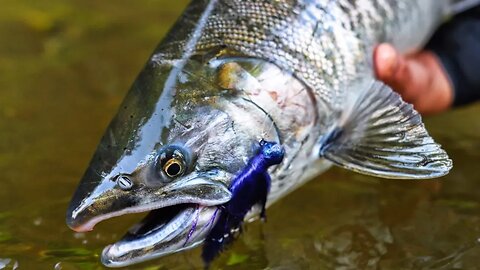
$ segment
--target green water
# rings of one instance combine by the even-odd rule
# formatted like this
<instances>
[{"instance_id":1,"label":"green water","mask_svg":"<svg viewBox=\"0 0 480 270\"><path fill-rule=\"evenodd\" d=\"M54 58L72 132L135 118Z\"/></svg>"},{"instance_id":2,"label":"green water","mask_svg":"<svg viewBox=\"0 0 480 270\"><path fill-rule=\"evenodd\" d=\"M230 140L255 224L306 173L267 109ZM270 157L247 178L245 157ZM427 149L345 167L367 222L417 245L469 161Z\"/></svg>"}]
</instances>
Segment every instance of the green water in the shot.
<instances>
[{"instance_id":1,"label":"green water","mask_svg":"<svg viewBox=\"0 0 480 270\"><path fill-rule=\"evenodd\" d=\"M186 1L120 0L114 1L4 0L0 9L0 172L0 268L11 269L16 265L21 269L104 269L99 262L99 253L104 246L118 239L140 216L121 217L103 223L87 234L71 232L63 222L67 205L103 131L129 87L151 52L185 6ZM440 181L411 182L379 180L335 168L291 194L268 210L268 223L249 224L244 235L214 263L212 269L480 269L480 248L476 240L480 238L480 180L479 163L480 135L479 106L474 106L425 120L432 134L446 149L454 160L454 170ZM133 267L127 269L184 269L201 268L200 252L196 249Z\"/></svg>"}]
</instances>

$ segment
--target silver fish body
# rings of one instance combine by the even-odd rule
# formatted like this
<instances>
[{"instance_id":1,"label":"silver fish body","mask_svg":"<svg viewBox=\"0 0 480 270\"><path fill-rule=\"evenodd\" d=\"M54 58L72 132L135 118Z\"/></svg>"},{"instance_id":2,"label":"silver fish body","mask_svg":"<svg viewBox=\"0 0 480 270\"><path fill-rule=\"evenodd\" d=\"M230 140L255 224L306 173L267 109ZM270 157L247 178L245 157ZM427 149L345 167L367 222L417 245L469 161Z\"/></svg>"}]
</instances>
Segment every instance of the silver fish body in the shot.
<instances>
[{"instance_id":1,"label":"silver fish body","mask_svg":"<svg viewBox=\"0 0 480 270\"><path fill-rule=\"evenodd\" d=\"M315 147L318 137L326 132L338 121L340 116L355 98L351 96L361 95L360 91L369 89L362 84L370 83L372 70L370 61L374 46L381 42L390 42L401 51L410 51L418 49L428 38L447 13L449 1L426 0L393 1L385 0L351 1L319 0L310 1L196 1L188 8L196 10L211 10L208 16L201 24L190 16L196 13L187 11L158 50L159 54L153 57L164 62L167 57L176 60L191 54L208 54L226 48L231 50L230 54L262 60L274 64L285 73L291 73L304 86L286 87L278 92L279 100L257 98L256 105L266 109L275 123L280 126L278 130L281 143L287 147L286 161L276 170L269 202L270 204L287 191L316 175L327 167L329 162L319 161L315 153L312 156L310 150ZM272 104L281 103L281 99L289 99L294 94L300 105L272 108ZM181 37L177 28L189 29L193 32L184 32ZM302 130L302 134L292 137L292 131ZM195 27L188 28L184 25L196 22ZM259 129L256 134L264 134L264 130ZM276 76L265 71L265 76ZM193 47L189 46L194 39ZM314 162L318 163L314 166L310 166Z\"/></svg>"},{"instance_id":2,"label":"silver fish body","mask_svg":"<svg viewBox=\"0 0 480 270\"><path fill-rule=\"evenodd\" d=\"M339 0L215 1L197 0L192 2L147 63L106 132L69 207L66 223L73 229L79 231L91 230L101 220L129 213L153 211L144 221L131 229L125 238L103 250L102 261L108 266L122 266L191 248L201 243L215 222L218 206L230 200L229 185L235 175L255 153L257 142L263 139L280 143L285 148L285 157L282 163L270 170L272 182L267 204L272 203L323 171L333 163L359 172L390 178L430 178L446 174L452 164L442 149L431 140L413 109L388 90L373 81L370 59L374 46L380 42L391 42L403 51L412 50L423 44L448 11L449 1Z\"/></svg>"}]
</instances>

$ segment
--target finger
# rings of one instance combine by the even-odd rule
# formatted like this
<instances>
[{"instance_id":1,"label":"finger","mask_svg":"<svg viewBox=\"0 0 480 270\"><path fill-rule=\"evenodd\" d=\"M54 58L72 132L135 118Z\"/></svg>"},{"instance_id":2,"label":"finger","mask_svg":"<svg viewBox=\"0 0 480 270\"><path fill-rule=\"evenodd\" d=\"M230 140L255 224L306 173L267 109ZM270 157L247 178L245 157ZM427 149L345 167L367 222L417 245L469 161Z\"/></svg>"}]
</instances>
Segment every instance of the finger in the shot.
<instances>
[{"instance_id":1,"label":"finger","mask_svg":"<svg viewBox=\"0 0 480 270\"><path fill-rule=\"evenodd\" d=\"M425 76L423 68L416 63L415 55L413 55L406 57L398 53L392 45L386 43L378 45L374 53L377 78L381 80L400 94L405 101L412 102L416 99L416 92L418 89L418 82L421 82Z\"/></svg>"},{"instance_id":2,"label":"finger","mask_svg":"<svg viewBox=\"0 0 480 270\"><path fill-rule=\"evenodd\" d=\"M399 62L398 66L394 73L392 77L389 85L395 90L400 93L403 99L408 102L414 103L418 97L427 89L428 85L428 78L430 77L426 68L415 56L410 58L402 58Z\"/></svg>"},{"instance_id":3,"label":"finger","mask_svg":"<svg viewBox=\"0 0 480 270\"><path fill-rule=\"evenodd\" d=\"M388 84L393 79L396 71L399 57L397 52L393 46L386 43L384 43L377 46L374 51L374 69L375 75L379 80L383 81Z\"/></svg>"},{"instance_id":4,"label":"finger","mask_svg":"<svg viewBox=\"0 0 480 270\"><path fill-rule=\"evenodd\" d=\"M412 63L404 56L398 53L392 45L384 43L377 46L374 52L374 64L376 77L401 95L403 99L410 103L413 99L411 96L412 72Z\"/></svg>"}]
</instances>

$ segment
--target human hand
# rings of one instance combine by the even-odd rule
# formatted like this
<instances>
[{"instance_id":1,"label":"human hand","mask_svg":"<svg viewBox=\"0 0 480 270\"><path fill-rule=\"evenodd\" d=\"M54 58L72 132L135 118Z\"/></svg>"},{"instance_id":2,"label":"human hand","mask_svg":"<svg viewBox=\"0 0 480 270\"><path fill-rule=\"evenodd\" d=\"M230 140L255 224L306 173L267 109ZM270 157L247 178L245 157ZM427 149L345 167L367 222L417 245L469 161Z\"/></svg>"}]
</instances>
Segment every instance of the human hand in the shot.
<instances>
[{"instance_id":1,"label":"human hand","mask_svg":"<svg viewBox=\"0 0 480 270\"><path fill-rule=\"evenodd\" d=\"M453 104L453 88L438 58L432 52L426 51L421 51L417 53L406 55L399 54L392 45L384 43L377 46L374 52L373 59L375 75L378 79L391 87L400 94L405 101L413 104L416 110L422 114L432 114L447 110Z\"/></svg>"}]
</instances>

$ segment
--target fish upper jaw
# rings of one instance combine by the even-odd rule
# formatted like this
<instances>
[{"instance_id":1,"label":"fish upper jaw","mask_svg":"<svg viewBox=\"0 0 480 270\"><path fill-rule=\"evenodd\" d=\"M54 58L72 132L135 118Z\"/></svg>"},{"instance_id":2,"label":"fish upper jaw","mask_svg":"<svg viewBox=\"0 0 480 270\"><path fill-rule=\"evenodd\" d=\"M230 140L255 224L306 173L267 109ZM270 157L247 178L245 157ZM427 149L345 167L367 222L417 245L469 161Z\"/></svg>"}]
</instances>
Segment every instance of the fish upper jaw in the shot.
<instances>
[{"instance_id":1,"label":"fish upper jaw","mask_svg":"<svg viewBox=\"0 0 480 270\"><path fill-rule=\"evenodd\" d=\"M135 187L130 190L121 190L115 183L110 180L105 179L91 191L80 186L76 193L84 193L83 198L80 194L76 194L69 207L66 218L67 224L72 230L79 232L91 231L96 224L102 221L110 218L127 214L146 212L158 209L181 204L196 204L204 206L212 206L224 204L230 200L231 194L226 185L231 177L229 173L218 172L217 173L203 174L193 174L189 177L182 178L175 181L164 186L156 188L143 186ZM88 181L82 181L82 183L91 183Z\"/></svg>"},{"instance_id":2,"label":"fish upper jaw","mask_svg":"<svg viewBox=\"0 0 480 270\"><path fill-rule=\"evenodd\" d=\"M110 180L105 179L92 190L88 191L87 187L80 186L78 192L84 193L84 197L76 193L67 213L67 223L69 227L78 232L90 231L98 222L114 217L131 213L150 212L142 221L133 226L121 240L106 247L103 252L101 259L104 265L111 267L121 267L195 247L203 241L215 223L219 206L229 201L232 196L227 186L233 175L223 171L212 171L210 172L196 172L159 187L148 187L144 185L135 186L130 190L122 190ZM92 183L89 181L82 181L82 183Z\"/></svg>"}]
</instances>

